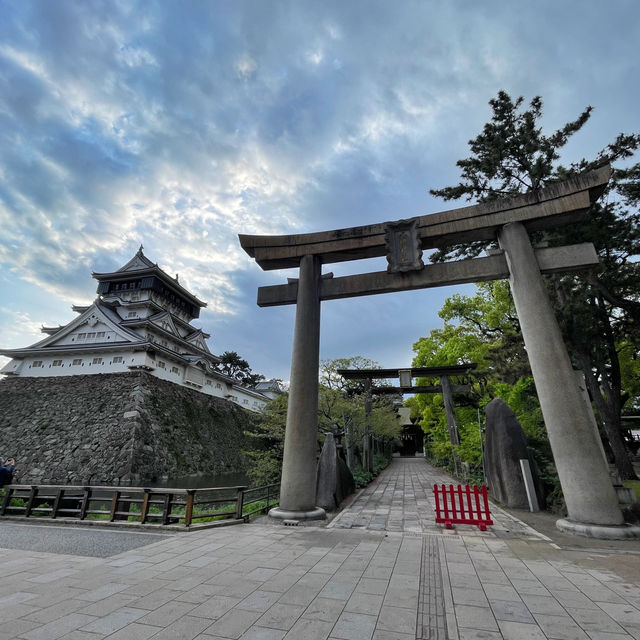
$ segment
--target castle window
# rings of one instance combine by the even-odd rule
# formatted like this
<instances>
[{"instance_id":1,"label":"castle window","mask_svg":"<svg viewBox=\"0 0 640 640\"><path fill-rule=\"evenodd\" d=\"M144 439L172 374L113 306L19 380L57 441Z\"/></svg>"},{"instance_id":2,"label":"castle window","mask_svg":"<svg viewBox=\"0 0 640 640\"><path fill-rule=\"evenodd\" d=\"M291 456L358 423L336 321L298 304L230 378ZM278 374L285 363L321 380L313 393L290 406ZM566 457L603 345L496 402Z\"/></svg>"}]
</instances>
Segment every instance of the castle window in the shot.
<instances>
[{"instance_id":1,"label":"castle window","mask_svg":"<svg viewBox=\"0 0 640 640\"><path fill-rule=\"evenodd\" d=\"M100 357L96 357L92 359L92 364L102 364L103 360L104 359Z\"/></svg>"},{"instance_id":2,"label":"castle window","mask_svg":"<svg viewBox=\"0 0 640 640\"><path fill-rule=\"evenodd\" d=\"M179 371L178 367L173 366L171 369L171 372L177 374L179 373Z\"/></svg>"},{"instance_id":3,"label":"castle window","mask_svg":"<svg viewBox=\"0 0 640 640\"><path fill-rule=\"evenodd\" d=\"M127 315L127 318L133 318L137 316L137 313L134 311L129 311Z\"/></svg>"},{"instance_id":4,"label":"castle window","mask_svg":"<svg viewBox=\"0 0 640 640\"><path fill-rule=\"evenodd\" d=\"M121 363L123 360L122 356L116 356L112 358L112 363Z\"/></svg>"},{"instance_id":5,"label":"castle window","mask_svg":"<svg viewBox=\"0 0 640 640\"><path fill-rule=\"evenodd\" d=\"M208 386L212 386L212 381L210 380L206 380L206 383L204 383Z\"/></svg>"},{"instance_id":6,"label":"castle window","mask_svg":"<svg viewBox=\"0 0 640 640\"><path fill-rule=\"evenodd\" d=\"M54 360L52 363L53 366L61 366L62 364L62 360Z\"/></svg>"},{"instance_id":7,"label":"castle window","mask_svg":"<svg viewBox=\"0 0 640 640\"><path fill-rule=\"evenodd\" d=\"M104 338L105 334L105 332L103 331L101 332L97 332L96 335L97 338Z\"/></svg>"},{"instance_id":8,"label":"castle window","mask_svg":"<svg viewBox=\"0 0 640 640\"><path fill-rule=\"evenodd\" d=\"M243 403L248 405L249 403L247 399L245 399L244 398Z\"/></svg>"},{"instance_id":9,"label":"castle window","mask_svg":"<svg viewBox=\"0 0 640 640\"><path fill-rule=\"evenodd\" d=\"M82 364L82 359L73 359L72 364L72 366L78 366Z\"/></svg>"},{"instance_id":10,"label":"castle window","mask_svg":"<svg viewBox=\"0 0 640 640\"><path fill-rule=\"evenodd\" d=\"M216 383L216 388L218 389L222 389L222 385L220 383Z\"/></svg>"},{"instance_id":11,"label":"castle window","mask_svg":"<svg viewBox=\"0 0 640 640\"><path fill-rule=\"evenodd\" d=\"M81 340L86 339L86 333L79 333L77 337L78 337L78 340Z\"/></svg>"},{"instance_id":12,"label":"castle window","mask_svg":"<svg viewBox=\"0 0 640 640\"><path fill-rule=\"evenodd\" d=\"M158 361L158 367L162 369L165 369L166 366L164 362L162 361Z\"/></svg>"},{"instance_id":13,"label":"castle window","mask_svg":"<svg viewBox=\"0 0 640 640\"><path fill-rule=\"evenodd\" d=\"M41 361L34 361L32 366L38 368L43 366L43 362Z\"/></svg>"},{"instance_id":14,"label":"castle window","mask_svg":"<svg viewBox=\"0 0 640 640\"><path fill-rule=\"evenodd\" d=\"M91 333L87 333L87 339L94 339L96 337L96 333L94 332L89 332Z\"/></svg>"}]
</instances>

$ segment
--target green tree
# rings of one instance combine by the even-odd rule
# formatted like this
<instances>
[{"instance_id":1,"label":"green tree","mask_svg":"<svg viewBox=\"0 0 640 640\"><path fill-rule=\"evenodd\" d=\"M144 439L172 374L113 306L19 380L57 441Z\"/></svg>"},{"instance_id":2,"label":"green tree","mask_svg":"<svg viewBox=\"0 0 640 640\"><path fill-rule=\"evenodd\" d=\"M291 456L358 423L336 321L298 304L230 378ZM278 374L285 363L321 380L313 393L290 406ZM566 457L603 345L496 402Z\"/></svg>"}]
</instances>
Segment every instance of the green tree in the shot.
<instances>
[{"instance_id":1,"label":"green tree","mask_svg":"<svg viewBox=\"0 0 640 640\"><path fill-rule=\"evenodd\" d=\"M400 429L394 408L386 399L375 400L368 423L365 414L363 394L351 393L352 389L349 385L341 384L334 370L340 368L351 368L351 364L358 362L369 368L380 368L375 362L358 356L354 358L344 358L328 361L322 365L321 380L330 380L331 386L321 383L318 388L318 429L319 445L325 432L343 435L352 447L359 447L368 424L375 436L382 442L391 442L398 434ZM254 428L246 434L250 443L245 453L253 463L249 474L254 485L273 483L279 481L281 474L288 403L288 393L283 393L267 404Z\"/></svg>"},{"instance_id":2,"label":"green tree","mask_svg":"<svg viewBox=\"0 0 640 640\"><path fill-rule=\"evenodd\" d=\"M583 370L593 401L614 455L619 474L624 478L636 477L622 437L620 417L631 395L624 387L619 353L623 346L640 342L640 272L636 266L640 250L639 215L637 209L640 197L640 163L628 168L615 168L607 192L607 200L593 205L582 223L555 229L533 238L556 246L581 242L594 242L602 267L584 277L571 274L554 277L549 286L555 303L559 321L575 365ZM640 145L640 135L621 134L591 160L582 159L565 167L559 163L560 153L572 135L579 131L589 119L593 107L587 107L578 117L548 136L544 134L539 122L544 111L541 97L535 97L526 108L522 96L514 100L502 90L490 103L492 116L480 135L469 142L471 156L456 162L461 171L461 181L458 185L430 191L446 200L464 198L481 202L538 190L554 182L603 164L631 158ZM469 257L477 255L487 248L487 243L483 241L464 245L454 245L434 252L430 259L438 261L453 257Z\"/></svg>"},{"instance_id":3,"label":"green tree","mask_svg":"<svg viewBox=\"0 0 640 640\"><path fill-rule=\"evenodd\" d=\"M253 373L248 362L244 359L235 351L227 351L220 355L220 361L217 366L220 372L236 380L245 386L252 387L256 385L259 381L264 380L264 375Z\"/></svg>"},{"instance_id":4,"label":"green tree","mask_svg":"<svg viewBox=\"0 0 640 640\"><path fill-rule=\"evenodd\" d=\"M321 361L320 374L320 384L330 389L335 389L346 392L355 393L360 393L364 391L364 380L352 380L343 378L337 371L343 369L361 370L362 369L381 369L380 365L375 361L359 355L354 356ZM373 380L373 384L380 384L380 381Z\"/></svg>"},{"instance_id":5,"label":"green tree","mask_svg":"<svg viewBox=\"0 0 640 640\"><path fill-rule=\"evenodd\" d=\"M319 401L319 427L321 431L330 431L344 435L345 445L357 452L361 451L362 440L367 430L371 431L374 437L382 446L390 444L399 434L400 428L396 412L391 400L387 397L375 398L372 403L371 412L367 421L365 406L365 385L363 380L346 380L336 372L340 369L379 369L380 365L372 360L359 355L347 358L339 358L321 362ZM373 380L373 386L379 385L382 380Z\"/></svg>"},{"instance_id":6,"label":"green tree","mask_svg":"<svg viewBox=\"0 0 640 640\"><path fill-rule=\"evenodd\" d=\"M263 410L261 415L254 428L246 433L249 443L249 449L243 452L252 462L249 474L253 485L257 486L279 482L281 474L287 409L288 405L288 393L282 393L267 404Z\"/></svg>"}]
</instances>

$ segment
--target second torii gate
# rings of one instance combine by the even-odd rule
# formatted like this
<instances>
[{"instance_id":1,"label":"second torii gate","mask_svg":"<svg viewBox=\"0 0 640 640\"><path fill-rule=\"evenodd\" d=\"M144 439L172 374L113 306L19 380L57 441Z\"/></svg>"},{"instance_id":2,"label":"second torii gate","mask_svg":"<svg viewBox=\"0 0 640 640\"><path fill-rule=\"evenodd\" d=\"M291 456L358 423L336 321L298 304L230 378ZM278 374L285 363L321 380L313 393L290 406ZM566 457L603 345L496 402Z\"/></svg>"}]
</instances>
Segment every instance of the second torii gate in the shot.
<instances>
[{"instance_id":1,"label":"second torii gate","mask_svg":"<svg viewBox=\"0 0 640 640\"><path fill-rule=\"evenodd\" d=\"M584 269L599 264L593 244L534 249L528 233L580 220L607 185L611 170L608 165L535 192L406 220L323 232L280 236L239 236L242 247L265 270L299 267L299 279L280 285L258 288L259 306L297 304L279 509L271 510L271 517L303 519L324 517L323 510L315 506L315 462L317 422L320 316L320 304L325 300L496 279L509 280L569 516L556 524L565 530L600 537L628 537L640 534L640 528L626 527L585 405L575 379L569 357L541 274ZM497 239L501 250L479 258L429 265L422 263L422 250L470 241ZM332 274L322 275L322 264L387 255L388 271L333 278Z\"/></svg>"},{"instance_id":2,"label":"second torii gate","mask_svg":"<svg viewBox=\"0 0 640 640\"><path fill-rule=\"evenodd\" d=\"M367 395L435 393L442 393L449 434L450 441L453 446L460 444L459 435L453 400L453 393L462 393L470 391L470 385L451 384L450 377L467 376L478 367L476 363L433 367L418 367L394 369L338 369L337 373L346 379L359 379L365 381ZM440 385L414 386L412 381L416 378L439 378ZM372 460L371 443L368 439L365 450L366 464L363 460L363 467L371 472L373 467ZM381 380L394 379L399 379L399 387L386 386L378 387L373 387L371 383L375 379ZM454 461L457 469L457 459L454 452Z\"/></svg>"}]
</instances>

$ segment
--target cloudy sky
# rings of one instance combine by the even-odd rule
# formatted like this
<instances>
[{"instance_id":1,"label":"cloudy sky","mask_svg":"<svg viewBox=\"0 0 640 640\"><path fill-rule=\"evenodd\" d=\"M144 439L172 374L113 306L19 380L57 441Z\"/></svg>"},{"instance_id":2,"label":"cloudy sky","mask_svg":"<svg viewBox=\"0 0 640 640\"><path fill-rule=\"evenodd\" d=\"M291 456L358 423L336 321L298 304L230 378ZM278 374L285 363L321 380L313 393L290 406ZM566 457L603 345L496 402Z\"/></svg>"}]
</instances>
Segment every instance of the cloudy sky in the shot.
<instances>
[{"instance_id":1,"label":"cloudy sky","mask_svg":"<svg viewBox=\"0 0 640 640\"><path fill-rule=\"evenodd\" d=\"M265 376L288 379L294 307L259 309L255 303L258 286L285 282L296 271L264 272L239 248L237 233L281 234L325 230L410 217L454 207L429 196L428 189L454 184L459 176L454 161L467 155L467 143L489 118L488 102L501 89L528 99L541 94L545 103L545 125L550 131L573 118L589 103L596 108L591 120L566 149L567 161L597 152L620 132L637 132L640 97L640 4L637 0L506 2L379 0L179 1L0 0L0 347L22 347L41 339L40 327L68 323L75 315L69 306L93 301L96 295L91 272L120 268L143 243L146 255L209 303L198 324L211 334L210 347L215 354L235 349ZM322 312L321 358L365 355L388 367L409 365L414 341L442 323L436 313L453 288L326 302ZM385 269L376 261L330 267L337 274Z\"/></svg>"}]
</instances>

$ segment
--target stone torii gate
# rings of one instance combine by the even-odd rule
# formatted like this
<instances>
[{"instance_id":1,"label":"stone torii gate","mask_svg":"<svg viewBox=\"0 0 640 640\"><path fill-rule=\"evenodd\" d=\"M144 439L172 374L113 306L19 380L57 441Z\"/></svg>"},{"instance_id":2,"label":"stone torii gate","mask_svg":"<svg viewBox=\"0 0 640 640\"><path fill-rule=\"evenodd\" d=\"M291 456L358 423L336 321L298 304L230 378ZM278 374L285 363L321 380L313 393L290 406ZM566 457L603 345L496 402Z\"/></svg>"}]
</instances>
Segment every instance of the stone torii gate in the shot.
<instances>
[{"instance_id":1,"label":"stone torii gate","mask_svg":"<svg viewBox=\"0 0 640 640\"><path fill-rule=\"evenodd\" d=\"M607 165L536 192L405 220L323 232L278 236L239 235L242 247L265 270L299 267L299 278L285 284L258 288L258 306L296 304L290 388L279 508L271 511L270 516L286 519L323 518L323 510L315 507L315 485L320 317L321 301L462 283L503 279L509 280L558 473L568 509L568 519L557 521L563 530L600 537L628 537L640 533L640 528L625 527L617 499L570 362L541 274L584 269L598 265L597 253L591 243L551 248L533 248L528 233L578 221L605 189L612 170ZM422 263L422 250L478 240L497 240L500 248L485 257L428 265ZM333 278L331 274L322 275L322 264L386 256L389 264L386 271Z\"/></svg>"}]
</instances>

